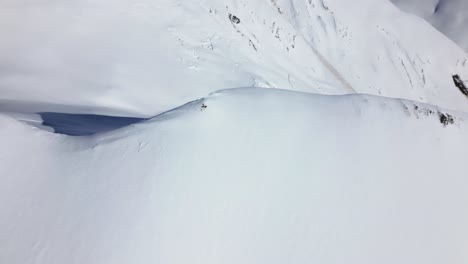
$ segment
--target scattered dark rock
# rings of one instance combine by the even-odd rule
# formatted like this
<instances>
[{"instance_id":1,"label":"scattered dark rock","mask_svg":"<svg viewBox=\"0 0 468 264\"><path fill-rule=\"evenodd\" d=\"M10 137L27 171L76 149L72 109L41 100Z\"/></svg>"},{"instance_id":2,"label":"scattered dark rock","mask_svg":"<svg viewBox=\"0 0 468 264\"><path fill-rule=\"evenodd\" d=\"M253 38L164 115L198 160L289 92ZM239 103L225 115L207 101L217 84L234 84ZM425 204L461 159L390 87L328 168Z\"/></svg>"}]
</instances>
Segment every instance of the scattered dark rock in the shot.
<instances>
[{"instance_id":1,"label":"scattered dark rock","mask_svg":"<svg viewBox=\"0 0 468 264\"><path fill-rule=\"evenodd\" d=\"M252 40L249 39L249 45L256 51L258 51L255 45L252 41Z\"/></svg>"},{"instance_id":2,"label":"scattered dark rock","mask_svg":"<svg viewBox=\"0 0 468 264\"><path fill-rule=\"evenodd\" d=\"M434 110L413 104L413 107L417 118L419 119L418 113L419 114L423 114L426 116L434 116L438 117L438 121L445 127L449 125L455 124L455 118L453 115L446 113L442 112L439 110Z\"/></svg>"},{"instance_id":3,"label":"scattered dark rock","mask_svg":"<svg viewBox=\"0 0 468 264\"><path fill-rule=\"evenodd\" d=\"M229 14L229 18L231 22L235 24L239 24L240 23L240 19L236 16L231 14Z\"/></svg>"},{"instance_id":4,"label":"scattered dark rock","mask_svg":"<svg viewBox=\"0 0 468 264\"><path fill-rule=\"evenodd\" d=\"M450 124L454 124L454 117L452 115L445 113L438 112L440 122L444 125L444 127Z\"/></svg>"},{"instance_id":5,"label":"scattered dark rock","mask_svg":"<svg viewBox=\"0 0 468 264\"><path fill-rule=\"evenodd\" d=\"M452 76L455 86L466 96L468 96L468 89L465 85L463 81L461 80L460 76L456 74Z\"/></svg>"},{"instance_id":6,"label":"scattered dark rock","mask_svg":"<svg viewBox=\"0 0 468 264\"><path fill-rule=\"evenodd\" d=\"M207 107L208 106L203 103L201 107L201 111L205 110Z\"/></svg>"}]
</instances>

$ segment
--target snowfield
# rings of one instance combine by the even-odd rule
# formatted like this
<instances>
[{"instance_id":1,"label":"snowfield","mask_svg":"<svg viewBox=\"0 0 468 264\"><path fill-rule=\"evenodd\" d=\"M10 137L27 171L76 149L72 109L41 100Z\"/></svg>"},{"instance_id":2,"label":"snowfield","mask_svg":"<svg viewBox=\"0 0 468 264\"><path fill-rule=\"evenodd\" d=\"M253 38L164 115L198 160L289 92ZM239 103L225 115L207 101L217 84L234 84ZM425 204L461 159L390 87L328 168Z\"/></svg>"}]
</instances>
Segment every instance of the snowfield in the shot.
<instances>
[{"instance_id":1,"label":"snowfield","mask_svg":"<svg viewBox=\"0 0 468 264\"><path fill-rule=\"evenodd\" d=\"M72 137L50 133L6 117L0 117L0 176L0 262L53 264L72 263L326 263L439 263L461 264L468 262L468 202L466 160L468 156L468 115L410 101L362 95L331 96L301 93L281 90L248 88L220 91L160 115L148 121L107 133L84 137Z\"/></svg>"},{"instance_id":2,"label":"snowfield","mask_svg":"<svg viewBox=\"0 0 468 264\"><path fill-rule=\"evenodd\" d=\"M406 12L412 13L425 19L435 27L450 38L466 51L468 51L468 32L467 28L468 18L468 1L462 0L427 0L423 1L417 0L390 0L396 5Z\"/></svg>"},{"instance_id":3,"label":"snowfield","mask_svg":"<svg viewBox=\"0 0 468 264\"><path fill-rule=\"evenodd\" d=\"M468 14L466 0L197 0L92 0L55 1L45 0L0 0L0 264L241 264L339 264L468 264L468 62L466 25Z\"/></svg>"},{"instance_id":4,"label":"snowfield","mask_svg":"<svg viewBox=\"0 0 468 264\"><path fill-rule=\"evenodd\" d=\"M221 1L211 0L189 1L161 0L104 0L90 1L78 0L69 2L26 0L0 0L0 33L0 110L9 111L19 105L30 112L64 112L149 117L204 96L216 90L239 87L258 87L277 88L325 94L347 94L355 92L407 99L438 105L450 109L468 111L467 101L453 84L452 75L459 74L463 80L468 80L468 55L458 46L420 18L404 13L387 0L233 0ZM239 23L231 21L230 16L239 19Z\"/></svg>"}]
</instances>

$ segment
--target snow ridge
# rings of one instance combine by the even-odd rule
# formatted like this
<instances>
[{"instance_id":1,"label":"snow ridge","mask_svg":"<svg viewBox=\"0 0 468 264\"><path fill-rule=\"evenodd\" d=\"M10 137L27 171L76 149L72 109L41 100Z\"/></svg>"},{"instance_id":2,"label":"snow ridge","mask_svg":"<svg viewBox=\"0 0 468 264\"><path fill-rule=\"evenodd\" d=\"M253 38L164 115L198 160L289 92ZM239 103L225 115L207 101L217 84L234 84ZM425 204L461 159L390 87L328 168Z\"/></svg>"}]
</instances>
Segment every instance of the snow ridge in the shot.
<instances>
[{"instance_id":1,"label":"snow ridge","mask_svg":"<svg viewBox=\"0 0 468 264\"><path fill-rule=\"evenodd\" d=\"M374 263L379 260L384 263L466 263L468 256L463 246L467 243L468 200L465 168L467 121L466 114L446 111L437 107L408 101L360 95L334 96L315 95L268 89L247 88L218 92L145 122L95 136L71 137L49 133L0 116L0 140L1 148L0 223L0 262L19 263L158 263L302 263L307 262L336 263L339 259L351 263Z\"/></svg>"}]
</instances>

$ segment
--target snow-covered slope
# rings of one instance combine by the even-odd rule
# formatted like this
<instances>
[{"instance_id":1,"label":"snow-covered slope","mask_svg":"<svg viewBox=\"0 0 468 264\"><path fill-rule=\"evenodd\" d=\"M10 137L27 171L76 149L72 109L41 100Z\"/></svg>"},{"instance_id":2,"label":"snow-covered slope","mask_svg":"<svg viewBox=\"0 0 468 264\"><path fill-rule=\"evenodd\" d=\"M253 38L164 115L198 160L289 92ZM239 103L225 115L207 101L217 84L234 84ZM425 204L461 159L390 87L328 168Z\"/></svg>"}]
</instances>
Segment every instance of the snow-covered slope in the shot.
<instances>
[{"instance_id":1,"label":"snow-covered slope","mask_svg":"<svg viewBox=\"0 0 468 264\"><path fill-rule=\"evenodd\" d=\"M390 0L403 10L407 12L412 13L425 19L435 27L454 41L467 52L468 50L468 31L467 27L468 23L468 1L464 0L427 0L423 1L419 0Z\"/></svg>"},{"instance_id":2,"label":"snow-covered slope","mask_svg":"<svg viewBox=\"0 0 468 264\"><path fill-rule=\"evenodd\" d=\"M452 74L461 74L463 79L468 79L467 54L461 49L425 22L402 12L386 0L261 0L257 1L235 0L224 1L206 0L197 1L151 0L45 1L26 1L4 0L0 2L0 110L22 107L34 112L50 111L92 113L139 116L150 116L203 96L215 90L226 88L260 86L330 94L338 94L359 92L411 99L431 103L453 109L468 110L467 100L454 86L451 78Z\"/></svg>"},{"instance_id":3,"label":"snow-covered slope","mask_svg":"<svg viewBox=\"0 0 468 264\"><path fill-rule=\"evenodd\" d=\"M468 203L466 161L468 155L467 116L418 103L361 95L329 96L250 88L219 92L159 116L147 122L93 137L70 137L49 133L5 117L0 117L0 262L13 264L112 263L365 263L443 263L460 264L468 262Z\"/></svg>"},{"instance_id":4,"label":"snow-covered slope","mask_svg":"<svg viewBox=\"0 0 468 264\"><path fill-rule=\"evenodd\" d=\"M0 0L0 230L0 263L74 264L163 263L369 263L441 263L460 264L468 262L468 181L465 163L468 156L468 100L462 80L468 80L468 54L422 19L401 11L388 0L207 0L191 1L169 0L98 0L92 1ZM49 112L106 114L137 117L159 115L143 122L94 136L72 137L47 132L45 114L60 123L64 115ZM445 20L452 7L439 0L436 17L452 32ZM95 119L96 130L79 129L75 135L108 129L109 125ZM236 87L282 88L296 91L250 88L219 91L199 100L214 90ZM75 130L78 125L61 127Z\"/></svg>"}]
</instances>

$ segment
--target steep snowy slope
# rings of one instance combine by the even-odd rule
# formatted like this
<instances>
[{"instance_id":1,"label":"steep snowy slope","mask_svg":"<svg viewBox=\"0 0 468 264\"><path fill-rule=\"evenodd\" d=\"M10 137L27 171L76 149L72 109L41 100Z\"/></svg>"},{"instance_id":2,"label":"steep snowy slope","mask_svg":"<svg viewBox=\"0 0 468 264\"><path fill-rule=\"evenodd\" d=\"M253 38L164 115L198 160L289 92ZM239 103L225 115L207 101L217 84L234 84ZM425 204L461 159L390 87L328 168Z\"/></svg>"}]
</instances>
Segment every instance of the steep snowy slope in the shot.
<instances>
[{"instance_id":1,"label":"steep snowy slope","mask_svg":"<svg viewBox=\"0 0 468 264\"><path fill-rule=\"evenodd\" d=\"M411 99L431 103L453 109L468 110L467 100L454 86L451 78L452 74L461 74L463 79L468 79L467 54L428 24L402 12L386 0L261 0L257 1L235 0L224 1L206 0L197 1L151 0L132 1L126 0L27 1L1 0L0 7L0 110L22 107L34 112L51 111L43 108L51 108L63 112L94 113L139 116L150 116L203 96L216 89L238 87L279 87L293 90L335 94L359 92Z\"/></svg>"},{"instance_id":2,"label":"steep snowy slope","mask_svg":"<svg viewBox=\"0 0 468 264\"><path fill-rule=\"evenodd\" d=\"M466 163L468 148L466 115L448 112L432 106L405 101L358 95L338 96L311 95L293 92L252 88L219 92L166 113L147 122L93 137L69 137L45 132L5 117L0 118L0 262L52 264L73 263L205 263L355 263L363 264L386 263L443 263L460 264L468 262L468 203Z\"/></svg>"},{"instance_id":3,"label":"steep snowy slope","mask_svg":"<svg viewBox=\"0 0 468 264\"><path fill-rule=\"evenodd\" d=\"M435 27L454 41L467 52L468 50L468 31L467 27L468 23L468 1L464 0L427 0L423 1L417 0L390 0L404 11L412 13L425 19Z\"/></svg>"}]
</instances>

